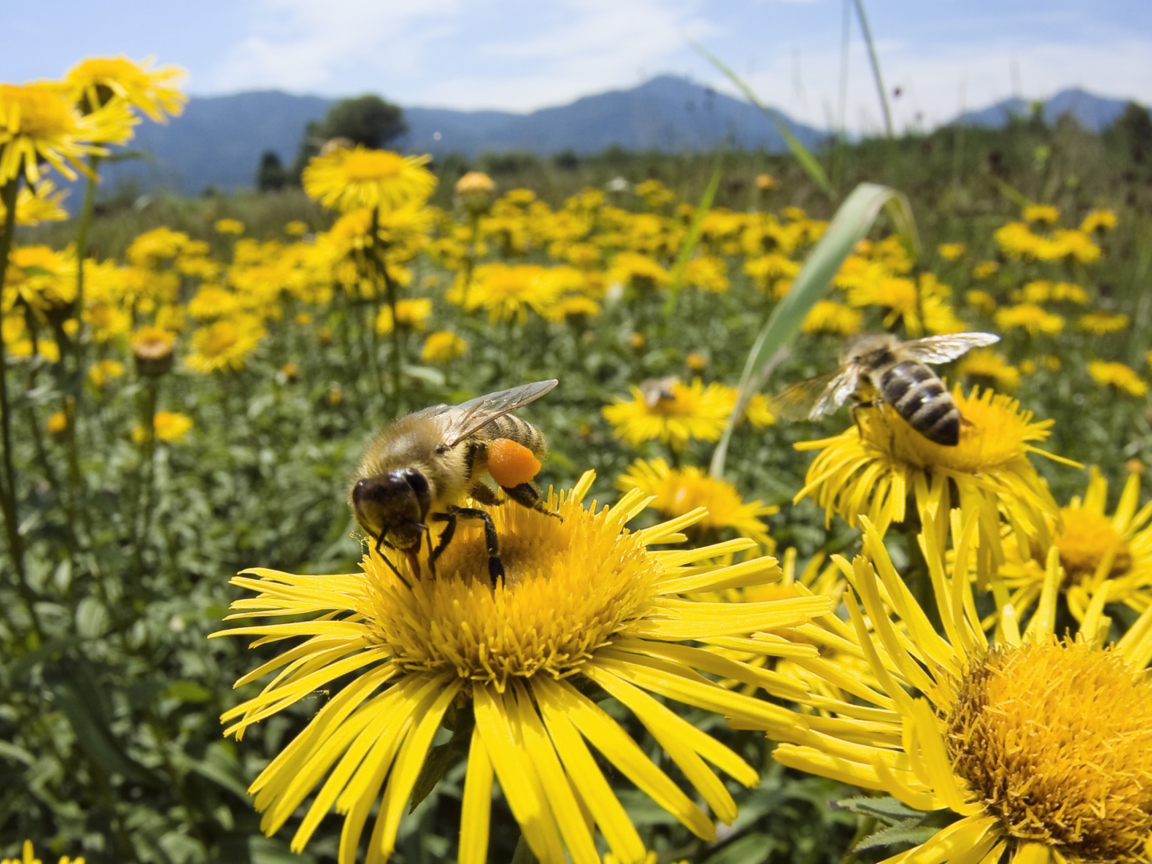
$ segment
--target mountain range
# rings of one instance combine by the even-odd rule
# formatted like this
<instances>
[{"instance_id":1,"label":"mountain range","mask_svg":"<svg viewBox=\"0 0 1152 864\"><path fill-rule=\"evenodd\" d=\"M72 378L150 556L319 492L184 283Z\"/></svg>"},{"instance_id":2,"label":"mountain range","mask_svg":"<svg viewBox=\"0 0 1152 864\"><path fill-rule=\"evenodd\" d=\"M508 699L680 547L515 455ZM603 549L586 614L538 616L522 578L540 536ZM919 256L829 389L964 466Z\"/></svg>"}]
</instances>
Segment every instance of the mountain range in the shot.
<instances>
[{"instance_id":1,"label":"mountain range","mask_svg":"<svg viewBox=\"0 0 1152 864\"><path fill-rule=\"evenodd\" d=\"M567 151L586 156L616 145L627 150L706 151L724 143L738 149L781 151L786 146L771 120L754 105L678 77L660 76L634 88L595 94L565 105L525 113L406 107L403 114L410 131L391 145L403 151L441 155L457 152L471 159L480 154L517 151L546 155ZM148 158L107 163L102 170L104 188L113 191L120 182L131 179L142 192L162 188L194 196L210 186L226 191L252 187L262 153L274 151L285 165L292 163L308 122L322 119L335 100L267 90L226 96L190 98L183 114L164 125L143 123L131 146ZM1043 104L1044 118L1052 120L1068 110L1087 128L1098 130L1110 124L1124 108L1124 101L1097 97L1076 89L1059 93ZM1028 113L1030 105L1022 99L1013 99L958 117L958 123L1001 126L1014 114ZM827 133L779 115L806 147L818 147Z\"/></svg>"}]
</instances>

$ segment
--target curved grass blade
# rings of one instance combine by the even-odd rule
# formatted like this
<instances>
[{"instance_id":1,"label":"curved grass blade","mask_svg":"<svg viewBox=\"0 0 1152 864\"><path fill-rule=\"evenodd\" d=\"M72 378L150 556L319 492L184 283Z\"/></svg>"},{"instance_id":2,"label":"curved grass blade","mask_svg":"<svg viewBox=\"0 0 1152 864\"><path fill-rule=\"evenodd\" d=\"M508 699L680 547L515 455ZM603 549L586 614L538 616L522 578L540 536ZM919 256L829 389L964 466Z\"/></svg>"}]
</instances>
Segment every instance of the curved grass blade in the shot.
<instances>
[{"instance_id":1,"label":"curved grass blade","mask_svg":"<svg viewBox=\"0 0 1152 864\"><path fill-rule=\"evenodd\" d=\"M742 416L750 400L772 369L783 357L787 345L795 336L811 308L824 293L831 280L858 241L865 237L882 208L887 210L896 230L915 259L919 256L919 243L909 203L903 194L883 185L864 183L856 187L841 206L794 281L787 295L774 309L758 336L748 356L739 386L739 396L712 459L710 472L713 477L722 477L729 443L737 420Z\"/></svg>"},{"instance_id":2,"label":"curved grass blade","mask_svg":"<svg viewBox=\"0 0 1152 864\"><path fill-rule=\"evenodd\" d=\"M732 70L719 59L697 42L689 42L693 47L714 65L740 89L752 104L759 108L773 123L792 153L813 182L817 184L830 198L835 198L836 192L823 169L815 157L793 133L778 111L761 103L752 89Z\"/></svg>"}]
</instances>

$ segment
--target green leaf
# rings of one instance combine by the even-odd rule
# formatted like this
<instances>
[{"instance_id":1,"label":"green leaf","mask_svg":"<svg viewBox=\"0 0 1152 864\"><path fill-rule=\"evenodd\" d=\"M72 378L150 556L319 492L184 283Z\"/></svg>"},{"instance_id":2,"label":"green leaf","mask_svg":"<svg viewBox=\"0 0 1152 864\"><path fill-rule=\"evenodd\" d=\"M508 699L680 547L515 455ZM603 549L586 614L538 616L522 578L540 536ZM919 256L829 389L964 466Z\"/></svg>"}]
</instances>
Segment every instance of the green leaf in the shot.
<instances>
[{"instance_id":1,"label":"green leaf","mask_svg":"<svg viewBox=\"0 0 1152 864\"><path fill-rule=\"evenodd\" d=\"M167 689L165 695L187 703L201 703L209 701L212 697L212 693L201 685L186 681L178 681L171 684Z\"/></svg>"},{"instance_id":2,"label":"green leaf","mask_svg":"<svg viewBox=\"0 0 1152 864\"><path fill-rule=\"evenodd\" d=\"M236 757L233 746L227 742L215 742L208 746L204 758L189 760L188 767L194 772L231 792L242 801L249 804L251 803L244 774Z\"/></svg>"},{"instance_id":3,"label":"green leaf","mask_svg":"<svg viewBox=\"0 0 1152 864\"><path fill-rule=\"evenodd\" d=\"M446 771L463 758L466 754L470 743L472 724L468 723L458 728L448 742L431 748L414 785L409 809L411 813L431 793Z\"/></svg>"},{"instance_id":4,"label":"green leaf","mask_svg":"<svg viewBox=\"0 0 1152 864\"><path fill-rule=\"evenodd\" d=\"M758 832L753 832L727 844L717 852L705 859L705 864L760 864L768 859L773 852L779 847L780 843L778 839L770 835Z\"/></svg>"},{"instance_id":5,"label":"green leaf","mask_svg":"<svg viewBox=\"0 0 1152 864\"><path fill-rule=\"evenodd\" d=\"M811 253L787 294L775 308L759 334L747 359L739 386L739 395L723 435L713 455L710 471L713 477L722 477L728 447L734 427L766 375L783 356L783 351L799 331L803 321L814 304L825 292L833 277L859 241L866 236L882 208L887 209L896 229L916 258L919 253L919 243L908 200L900 193L883 185L864 183L857 186L837 211L821 239Z\"/></svg>"},{"instance_id":6,"label":"green leaf","mask_svg":"<svg viewBox=\"0 0 1152 864\"><path fill-rule=\"evenodd\" d=\"M899 844L920 845L933 837L940 831L939 827L923 825L920 819L906 819L895 824L884 827L859 841L853 848L854 852L881 848Z\"/></svg>"},{"instance_id":7,"label":"green leaf","mask_svg":"<svg viewBox=\"0 0 1152 864\"><path fill-rule=\"evenodd\" d=\"M823 169L815 157L794 134L777 111L761 103L752 89L732 70L718 58L709 52L699 43L691 42L694 48L714 65L740 89L752 104L759 108L773 123L788 147L810 178L831 198L835 198L836 192Z\"/></svg>"},{"instance_id":8,"label":"green leaf","mask_svg":"<svg viewBox=\"0 0 1152 864\"><path fill-rule=\"evenodd\" d=\"M667 299L664 305L663 312L665 317L671 315L678 294L682 286L684 272L701 235L703 221L710 209L721 179L724 149L720 147L716 154L711 176L708 184L694 213L693 218L679 252L673 271Z\"/></svg>"}]
</instances>

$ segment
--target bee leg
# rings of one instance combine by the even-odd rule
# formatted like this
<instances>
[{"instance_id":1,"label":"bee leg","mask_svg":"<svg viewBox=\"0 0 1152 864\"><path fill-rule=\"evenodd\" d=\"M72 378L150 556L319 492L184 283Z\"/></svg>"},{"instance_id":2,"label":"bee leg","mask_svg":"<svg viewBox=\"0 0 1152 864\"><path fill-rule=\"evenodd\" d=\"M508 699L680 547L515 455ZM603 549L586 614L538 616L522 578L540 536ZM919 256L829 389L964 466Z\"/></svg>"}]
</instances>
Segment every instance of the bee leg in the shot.
<instances>
[{"instance_id":1,"label":"bee leg","mask_svg":"<svg viewBox=\"0 0 1152 864\"><path fill-rule=\"evenodd\" d=\"M386 554L382 547L386 545L392 548L390 544L385 544L383 539L383 534L376 539L375 550L379 556L406 587L412 587L408 581Z\"/></svg>"},{"instance_id":2,"label":"bee leg","mask_svg":"<svg viewBox=\"0 0 1152 864\"><path fill-rule=\"evenodd\" d=\"M503 502L496 493L488 486L482 482L478 482L473 484L469 492L470 497L483 504L491 506L498 506Z\"/></svg>"},{"instance_id":3,"label":"bee leg","mask_svg":"<svg viewBox=\"0 0 1152 864\"><path fill-rule=\"evenodd\" d=\"M508 496L522 506L557 518L562 519L558 514L548 509L543 500L541 492L535 484L530 482L526 482L513 487L501 487Z\"/></svg>"},{"instance_id":4,"label":"bee leg","mask_svg":"<svg viewBox=\"0 0 1152 864\"><path fill-rule=\"evenodd\" d=\"M488 568L493 587L495 587L499 579L506 574L499 558L498 538L495 527L490 516L485 511L475 508L452 507L447 513L433 515L437 520L446 522L446 526L440 537L440 542L432 556L432 561L439 555L454 532L457 518L478 519L484 523L485 538L488 557Z\"/></svg>"}]
</instances>

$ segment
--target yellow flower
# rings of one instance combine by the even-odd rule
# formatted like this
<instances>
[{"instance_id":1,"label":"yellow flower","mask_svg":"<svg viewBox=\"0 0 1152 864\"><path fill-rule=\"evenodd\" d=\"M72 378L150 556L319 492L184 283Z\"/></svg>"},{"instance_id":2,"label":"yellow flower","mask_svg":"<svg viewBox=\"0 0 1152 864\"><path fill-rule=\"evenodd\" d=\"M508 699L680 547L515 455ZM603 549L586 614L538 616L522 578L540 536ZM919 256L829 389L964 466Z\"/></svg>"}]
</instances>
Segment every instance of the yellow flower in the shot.
<instances>
[{"instance_id":1,"label":"yellow flower","mask_svg":"<svg viewBox=\"0 0 1152 864\"><path fill-rule=\"evenodd\" d=\"M1080 316L1077 323L1079 328L1099 335L1103 335L1120 331L1126 329L1129 324L1129 318L1126 314L1118 313L1111 313L1104 311L1093 311Z\"/></svg>"},{"instance_id":2,"label":"yellow flower","mask_svg":"<svg viewBox=\"0 0 1152 864\"><path fill-rule=\"evenodd\" d=\"M801 330L807 333L818 333L823 332L841 335L853 335L861 331L863 312L834 301L822 300L814 304L804 321Z\"/></svg>"},{"instance_id":3,"label":"yellow flower","mask_svg":"<svg viewBox=\"0 0 1152 864\"><path fill-rule=\"evenodd\" d=\"M976 378L978 384L993 385L995 389L1012 390L1020 385L1020 371L1007 362L1007 357L990 349L979 349L969 352L957 365L955 370L957 377Z\"/></svg>"},{"instance_id":4,"label":"yellow flower","mask_svg":"<svg viewBox=\"0 0 1152 864\"><path fill-rule=\"evenodd\" d=\"M118 98L141 110L155 122L165 123L168 116L180 116L187 98L176 86L187 75L180 67L171 66L149 69L153 61L150 57L140 65L121 56L110 58L89 58L74 66L67 74L66 81L74 89L77 99L87 112L102 107L113 98Z\"/></svg>"},{"instance_id":5,"label":"yellow flower","mask_svg":"<svg viewBox=\"0 0 1152 864\"><path fill-rule=\"evenodd\" d=\"M241 298L234 292L217 285L202 285L189 302L187 308L188 314L194 318L201 319L209 319L229 316L239 310L241 303Z\"/></svg>"},{"instance_id":6,"label":"yellow flower","mask_svg":"<svg viewBox=\"0 0 1152 864\"><path fill-rule=\"evenodd\" d=\"M70 217L60 204L68 194L67 190L56 191L53 181L45 179L33 186L20 188L17 194L15 224L19 226L36 226L42 221L65 221ZM7 212L4 203L0 200L0 225L5 223Z\"/></svg>"},{"instance_id":7,"label":"yellow flower","mask_svg":"<svg viewBox=\"0 0 1152 864\"><path fill-rule=\"evenodd\" d=\"M1060 577L1056 555L1048 557L1040 606L1022 635L1012 606L1004 608L1003 636L990 645L981 628L969 584L966 552L976 540L976 516L965 519L956 551L958 570L946 568L944 550L929 531L921 536L943 635L938 634L893 565L878 532L867 526L862 557L838 563L853 587L846 602L857 650L871 669L849 681L852 695L835 699L824 689L799 700L821 710L802 716L808 728L796 730L773 754L781 764L893 796L910 809L939 812L941 829L928 840L888 861L971 862L1124 862L1145 862L1152 829L1152 680L1145 669L1152 651L1152 610L1116 643L1103 647L1110 620L1102 615L1103 594L1090 606L1077 638L1056 636L1056 598ZM834 660L803 660L811 676L839 686L847 678Z\"/></svg>"},{"instance_id":8,"label":"yellow flower","mask_svg":"<svg viewBox=\"0 0 1152 864\"><path fill-rule=\"evenodd\" d=\"M400 555L389 563L370 550L357 574L314 576L255 569L232 580L255 595L234 603L235 617L291 615L290 622L235 627L218 635L253 635L258 645L291 639L287 651L240 680L246 684L279 668L262 692L225 713L226 733L238 738L253 724L327 687L340 687L304 730L273 760L252 785L264 832L272 835L307 801L307 810L290 846L299 853L332 807L346 816L339 861L352 864L370 811L379 803L368 859L385 861L394 849L398 827L436 732L446 718L467 758L461 805L459 859L464 864L486 861L493 782L498 781L524 839L541 864L599 864L593 832L598 826L608 847L622 862L644 861L644 844L604 774L603 764L624 775L702 839L714 838L713 820L635 743L634 738L582 688L592 684L646 728L716 818L729 823L737 813L732 797L701 756L743 785L755 784L758 773L732 751L664 705L667 699L771 729L788 711L721 687L710 675L755 685L770 676L751 665L717 656L709 647L732 644L775 654L771 641L754 642L750 634L797 626L832 607L827 597L804 597L743 606L694 600L685 595L780 579L775 560L762 559L727 568L707 564L721 554L748 548L750 541L735 540L698 550L655 551L654 545L675 543L702 512L634 532L624 525L644 509L644 495L632 491L610 509L582 506L594 476L589 471L571 492L550 495L546 507L561 518L514 505L489 508L507 575L494 586L490 581L484 532L479 524L461 523L437 562L435 579Z\"/></svg>"},{"instance_id":9,"label":"yellow flower","mask_svg":"<svg viewBox=\"0 0 1152 864\"><path fill-rule=\"evenodd\" d=\"M221 370L239 370L267 332L262 323L254 316L239 314L229 318L219 320L196 331L191 338L192 353L185 358L185 365L194 371L204 373Z\"/></svg>"},{"instance_id":10,"label":"yellow flower","mask_svg":"<svg viewBox=\"0 0 1152 864\"><path fill-rule=\"evenodd\" d=\"M424 343L421 355L424 362L428 363L443 364L463 355L467 351L468 343L456 334L448 331L438 331L428 335Z\"/></svg>"},{"instance_id":11,"label":"yellow flower","mask_svg":"<svg viewBox=\"0 0 1152 864\"><path fill-rule=\"evenodd\" d=\"M23 85L0 84L0 187L22 175L32 184L38 183L41 176L39 162L46 162L70 180L77 180L76 168L87 175L92 172L81 160L90 155L106 155L107 151L99 145L109 143L122 143L130 137L136 119L123 102L116 102L84 116L66 98L60 85L45 83L31 83Z\"/></svg>"},{"instance_id":12,"label":"yellow flower","mask_svg":"<svg viewBox=\"0 0 1152 864\"><path fill-rule=\"evenodd\" d=\"M455 188L456 193L464 197L476 195L485 195L493 193L496 187L490 176L482 172L470 171L461 176L457 182Z\"/></svg>"},{"instance_id":13,"label":"yellow flower","mask_svg":"<svg viewBox=\"0 0 1152 864\"><path fill-rule=\"evenodd\" d=\"M560 294L561 285L549 269L538 265L521 265L509 266L502 263L477 266L465 298L463 276L459 278L447 298L457 303L464 302L466 311L482 308L487 309L490 321L515 320L525 323L529 309L539 315L544 315Z\"/></svg>"},{"instance_id":14,"label":"yellow flower","mask_svg":"<svg viewBox=\"0 0 1152 864\"><path fill-rule=\"evenodd\" d=\"M650 209L657 209L676 200L675 194L657 179L650 179L637 184L634 191L642 198Z\"/></svg>"},{"instance_id":15,"label":"yellow flower","mask_svg":"<svg viewBox=\"0 0 1152 864\"><path fill-rule=\"evenodd\" d=\"M1087 234L1109 230L1115 227L1118 221L1116 215L1112 210L1104 209L1091 211L1084 219L1079 227L1080 231Z\"/></svg>"},{"instance_id":16,"label":"yellow flower","mask_svg":"<svg viewBox=\"0 0 1152 864\"><path fill-rule=\"evenodd\" d=\"M76 295L75 260L72 254L56 252L47 246L14 247L11 251L7 275L0 300L0 310L7 314L17 306L22 306L34 313L42 322L60 323L72 313Z\"/></svg>"},{"instance_id":17,"label":"yellow flower","mask_svg":"<svg viewBox=\"0 0 1152 864\"><path fill-rule=\"evenodd\" d=\"M608 273L608 278L610 282L633 287L642 291L650 291L668 286L672 275L649 256L634 252L621 252L614 257Z\"/></svg>"},{"instance_id":18,"label":"yellow flower","mask_svg":"<svg viewBox=\"0 0 1152 864\"><path fill-rule=\"evenodd\" d=\"M427 298L399 299L396 304L396 318L402 330L412 330L421 331L425 329L433 311L432 300ZM383 335L391 332L393 328L393 316L392 309L388 306L383 306L375 321L375 329L377 333Z\"/></svg>"},{"instance_id":19,"label":"yellow flower","mask_svg":"<svg viewBox=\"0 0 1152 864\"><path fill-rule=\"evenodd\" d=\"M1030 303L1025 303L999 309L995 314L994 319L998 328L1002 330L1021 329L1033 336L1044 334L1054 335L1062 331L1065 322L1061 316L1048 312L1041 307Z\"/></svg>"},{"instance_id":20,"label":"yellow flower","mask_svg":"<svg viewBox=\"0 0 1152 864\"><path fill-rule=\"evenodd\" d=\"M133 353L138 373L147 376L157 376L165 373L172 368L176 334L156 326L145 326L136 331L131 340L130 346Z\"/></svg>"},{"instance_id":21,"label":"yellow flower","mask_svg":"<svg viewBox=\"0 0 1152 864\"><path fill-rule=\"evenodd\" d=\"M314 157L304 170L302 179L305 192L325 206L346 212L360 208L378 209L395 208L426 201L436 185L436 178L423 166L430 160L429 156L405 157L393 152L369 149L359 145L354 148L339 148L326 155Z\"/></svg>"},{"instance_id":22,"label":"yellow flower","mask_svg":"<svg viewBox=\"0 0 1152 864\"><path fill-rule=\"evenodd\" d=\"M702 507L708 512L696 525L709 540L724 529L732 529L740 536L753 540L762 549L770 553L774 551L775 545L762 518L778 512L778 507L765 505L759 500L745 502L733 485L721 479L715 479L695 466L673 469L663 459L635 461L617 481L617 488L623 491L637 490L652 498L651 505L667 518L677 518Z\"/></svg>"},{"instance_id":23,"label":"yellow flower","mask_svg":"<svg viewBox=\"0 0 1152 864\"><path fill-rule=\"evenodd\" d=\"M284 229L286 234L297 237L305 235L308 231L308 225L304 222L300 220L294 220L287 223Z\"/></svg>"},{"instance_id":24,"label":"yellow flower","mask_svg":"<svg viewBox=\"0 0 1152 864\"><path fill-rule=\"evenodd\" d=\"M972 272L974 278L982 280L989 278L999 270L999 264L995 261L987 260L981 262L974 267Z\"/></svg>"},{"instance_id":25,"label":"yellow flower","mask_svg":"<svg viewBox=\"0 0 1152 864\"><path fill-rule=\"evenodd\" d=\"M93 364L88 371L89 378L98 389L102 389L109 382L122 376L124 372L124 365L116 360L105 359Z\"/></svg>"},{"instance_id":26,"label":"yellow flower","mask_svg":"<svg viewBox=\"0 0 1152 864\"><path fill-rule=\"evenodd\" d=\"M779 188L780 185L778 181L770 175L766 174L759 174L755 179L755 183L758 189L762 191L769 191Z\"/></svg>"},{"instance_id":27,"label":"yellow flower","mask_svg":"<svg viewBox=\"0 0 1152 864\"><path fill-rule=\"evenodd\" d=\"M948 261L953 261L958 259L965 253L966 249L965 244L959 243L947 243L942 244L937 247L938 254L944 259Z\"/></svg>"},{"instance_id":28,"label":"yellow flower","mask_svg":"<svg viewBox=\"0 0 1152 864\"><path fill-rule=\"evenodd\" d=\"M1094 360L1087 364L1089 375L1098 383L1104 386L1112 386L1134 397L1144 396L1148 391L1148 384L1130 367L1123 363Z\"/></svg>"},{"instance_id":29,"label":"yellow flower","mask_svg":"<svg viewBox=\"0 0 1152 864\"><path fill-rule=\"evenodd\" d=\"M683 276L684 284L706 292L719 293L727 291L730 285L724 260L715 256L703 256L689 261L684 270Z\"/></svg>"},{"instance_id":30,"label":"yellow flower","mask_svg":"<svg viewBox=\"0 0 1152 864\"><path fill-rule=\"evenodd\" d=\"M33 846L30 840L25 840L22 846L21 858L3 859L0 864L41 864L40 860L35 856ZM65 855L58 858L58 864L85 864L85 860L83 857L71 858Z\"/></svg>"},{"instance_id":31,"label":"yellow flower","mask_svg":"<svg viewBox=\"0 0 1152 864\"><path fill-rule=\"evenodd\" d=\"M1046 439L1052 420L1033 423L1031 411L1020 411L1017 400L976 388L966 397L957 385L951 393L965 422L961 426L959 443L953 447L933 443L914 430L889 406L858 411L857 424L835 438L795 444L797 450L820 450L808 470L805 485L794 500L810 495L825 509L829 522L834 512L855 526L865 517L883 534L891 523L904 523L906 498L911 495L924 526L933 526L943 538L949 527L950 510L959 506L964 517L976 512L980 520L981 554L1001 561L1000 511L1010 507L1013 525L1030 536L1047 531L1048 516L1055 518L1058 510L1045 482L1028 459L1028 453L1041 452L1029 442Z\"/></svg>"},{"instance_id":32,"label":"yellow flower","mask_svg":"<svg viewBox=\"0 0 1152 864\"><path fill-rule=\"evenodd\" d=\"M45 424L47 432L54 437L60 437L67 430L69 423L69 418L67 413L61 409L49 416Z\"/></svg>"},{"instance_id":33,"label":"yellow flower","mask_svg":"<svg viewBox=\"0 0 1152 864\"><path fill-rule=\"evenodd\" d=\"M631 389L632 400L617 399L602 410L604 418L615 427L613 434L636 448L648 440L660 440L676 450L682 450L690 440L718 441L725 427L732 407L732 392L724 385L714 382L705 387L698 377L689 386L677 381L668 388L672 398L652 398L635 385Z\"/></svg>"},{"instance_id":34,"label":"yellow flower","mask_svg":"<svg viewBox=\"0 0 1152 864\"><path fill-rule=\"evenodd\" d=\"M1054 525L1049 544L1037 543L1023 549L1012 544L1005 545L1006 559L999 572L1008 593L1000 602L1010 602L1021 620L1038 600L1043 588L1048 557L1053 549L1057 551L1062 594L1069 610L1078 621L1083 621L1093 598L1107 588L1108 603L1121 603L1141 613L1152 606L1152 502L1137 510L1140 494L1139 474L1130 473L1112 516L1106 514L1108 484L1097 468L1093 466L1084 498L1076 496L1060 512L1060 526Z\"/></svg>"},{"instance_id":35,"label":"yellow flower","mask_svg":"<svg viewBox=\"0 0 1152 864\"><path fill-rule=\"evenodd\" d=\"M153 423L155 438L168 443L176 443L183 439L194 426L192 419L186 415L176 412L160 411L155 413ZM133 442L139 444L146 441L148 432L142 426L138 425L133 428L131 435Z\"/></svg>"},{"instance_id":36,"label":"yellow flower","mask_svg":"<svg viewBox=\"0 0 1152 864\"><path fill-rule=\"evenodd\" d=\"M685 359L685 364L689 370L696 373L700 373L706 370L709 363L708 356L702 352L691 352Z\"/></svg>"},{"instance_id":37,"label":"yellow flower","mask_svg":"<svg viewBox=\"0 0 1152 864\"><path fill-rule=\"evenodd\" d=\"M214 226L215 230L221 234L227 234L240 235L244 233L245 227L243 223L238 220L230 218L225 218L217 221Z\"/></svg>"},{"instance_id":38,"label":"yellow flower","mask_svg":"<svg viewBox=\"0 0 1152 864\"><path fill-rule=\"evenodd\" d=\"M1053 225L1059 220L1059 209L1051 205L1038 205L1035 204L1026 206L1023 210L1023 217L1026 222L1036 222Z\"/></svg>"},{"instance_id":39,"label":"yellow flower","mask_svg":"<svg viewBox=\"0 0 1152 864\"><path fill-rule=\"evenodd\" d=\"M978 289L974 289L966 292L965 296L966 302L982 314L989 315L994 313L999 305L993 296L984 290Z\"/></svg>"}]
</instances>

